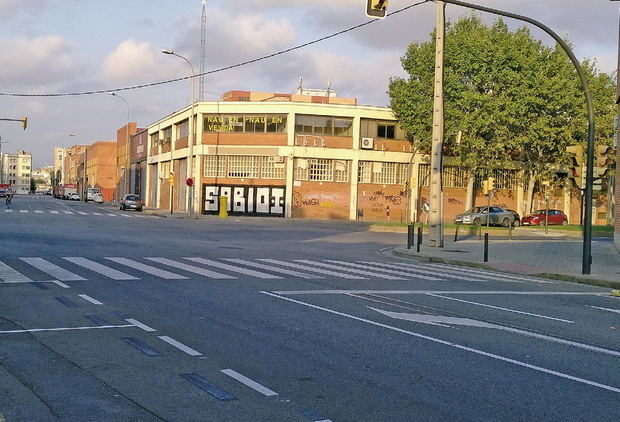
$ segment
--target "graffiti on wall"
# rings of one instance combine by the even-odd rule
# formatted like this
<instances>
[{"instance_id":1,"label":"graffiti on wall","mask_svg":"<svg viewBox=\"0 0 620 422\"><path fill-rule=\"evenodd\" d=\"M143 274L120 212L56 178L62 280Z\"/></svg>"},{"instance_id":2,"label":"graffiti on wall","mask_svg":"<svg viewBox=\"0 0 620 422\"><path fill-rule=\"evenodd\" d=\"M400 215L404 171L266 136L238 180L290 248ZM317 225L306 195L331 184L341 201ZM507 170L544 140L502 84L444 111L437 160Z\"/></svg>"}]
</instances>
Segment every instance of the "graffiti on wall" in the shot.
<instances>
[{"instance_id":1,"label":"graffiti on wall","mask_svg":"<svg viewBox=\"0 0 620 422\"><path fill-rule=\"evenodd\" d=\"M207 214L218 214L220 210L219 198L223 196L227 196L227 211L232 215L253 215L285 217L285 188L269 186L265 187L249 186L233 186L203 185L204 208L203 212Z\"/></svg>"},{"instance_id":2,"label":"graffiti on wall","mask_svg":"<svg viewBox=\"0 0 620 422\"><path fill-rule=\"evenodd\" d=\"M323 208L334 208L346 203L344 195L336 193L301 193L296 190L293 194L293 207L299 208L305 206L317 206Z\"/></svg>"},{"instance_id":3,"label":"graffiti on wall","mask_svg":"<svg viewBox=\"0 0 620 422\"><path fill-rule=\"evenodd\" d=\"M461 199L453 198L448 198L448 204L453 205L464 205L463 201L459 200Z\"/></svg>"},{"instance_id":4,"label":"graffiti on wall","mask_svg":"<svg viewBox=\"0 0 620 422\"><path fill-rule=\"evenodd\" d=\"M396 206L400 206L405 196L405 192L400 192L399 195L394 195L388 194L381 190L377 190L372 193L368 198L370 203L372 211L379 211L389 209L389 205Z\"/></svg>"}]
</instances>

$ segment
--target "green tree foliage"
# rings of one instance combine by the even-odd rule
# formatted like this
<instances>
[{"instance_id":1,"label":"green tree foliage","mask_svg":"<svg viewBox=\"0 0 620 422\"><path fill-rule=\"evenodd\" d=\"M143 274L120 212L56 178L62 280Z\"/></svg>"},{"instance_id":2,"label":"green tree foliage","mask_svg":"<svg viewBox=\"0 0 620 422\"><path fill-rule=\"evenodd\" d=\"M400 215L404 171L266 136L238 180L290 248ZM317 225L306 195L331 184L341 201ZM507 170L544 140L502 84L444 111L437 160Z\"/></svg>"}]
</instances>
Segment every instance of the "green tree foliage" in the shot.
<instances>
[{"instance_id":1,"label":"green tree foliage","mask_svg":"<svg viewBox=\"0 0 620 422\"><path fill-rule=\"evenodd\" d=\"M472 175L486 173L492 168L501 168L516 160L520 161L532 188L536 180L549 178L566 157L565 146L587 139L587 123L584 96L576 73L566 53L559 47L548 47L533 37L525 26L511 31L501 19L488 26L475 14L446 25L444 64L444 106L446 139L444 153L457 155L461 164L470 169ZM435 38L433 33L430 41L411 44L402 60L403 67L409 75L408 79L392 78L389 85L391 106L405 131L416 138L429 140L431 136ZM610 140L614 110L613 101L613 81L608 75L599 72L591 62L584 62L584 69L591 84L597 117L597 135ZM452 145L452 134L463 131L460 145Z\"/></svg>"}]
</instances>

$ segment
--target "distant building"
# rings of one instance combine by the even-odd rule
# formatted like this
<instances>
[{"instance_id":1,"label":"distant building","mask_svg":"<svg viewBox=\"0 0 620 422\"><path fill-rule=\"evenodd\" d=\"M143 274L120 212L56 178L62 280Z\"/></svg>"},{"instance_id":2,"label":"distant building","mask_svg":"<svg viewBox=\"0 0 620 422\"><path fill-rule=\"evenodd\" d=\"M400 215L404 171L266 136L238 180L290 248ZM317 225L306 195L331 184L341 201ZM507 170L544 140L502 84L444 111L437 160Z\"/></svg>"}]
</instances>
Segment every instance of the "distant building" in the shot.
<instances>
[{"instance_id":1,"label":"distant building","mask_svg":"<svg viewBox=\"0 0 620 422\"><path fill-rule=\"evenodd\" d=\"M1 169L0 182L10 184L15 193L20 194L28 194L30 190L31 178L32 157L30 152L20 150L15 153L1 153L0 159L2 164Z\"/></svg>"},{"instance_id":2,"label":"distant building","mask_svg":"<svg viewBox=\"0 0 620 422\"><path fill-rule=\"evenodd\" d=\"M35 186L35 190L38 192L43 192L52 189L52 178L54 178L54 166L45 166L33 170L31 173L31 177L34 182Z\"/></svg>"}]
</instances>

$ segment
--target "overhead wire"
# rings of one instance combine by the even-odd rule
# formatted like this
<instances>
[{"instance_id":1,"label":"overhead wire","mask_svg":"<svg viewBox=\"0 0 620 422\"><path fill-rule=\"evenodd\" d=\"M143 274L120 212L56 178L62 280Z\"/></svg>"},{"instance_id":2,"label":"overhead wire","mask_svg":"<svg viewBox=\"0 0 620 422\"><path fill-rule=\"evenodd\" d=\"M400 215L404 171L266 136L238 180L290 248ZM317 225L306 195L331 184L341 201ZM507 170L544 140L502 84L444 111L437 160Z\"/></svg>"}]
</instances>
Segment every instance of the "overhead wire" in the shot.
<instances>
[{"instance_id":1,"label":"overhead wire","mask_svg":"<svg viewBox=\"0 0 620 422\"><path fill-rule=\"evenodd\" d=\"M0 92L0 96L11 97L60 97L79 96L119 92L134 90L163 85L214 74L241 67L295 51L320 42L333 38L369 25L374 23L378 20L373 19L317 39L263 56L220 68L192 75L126 87L107 89L76 92L32 94L28 93L6 93ZM386 14L389 17L433 0L422 0Z\"/></svg>"}]
</instances>

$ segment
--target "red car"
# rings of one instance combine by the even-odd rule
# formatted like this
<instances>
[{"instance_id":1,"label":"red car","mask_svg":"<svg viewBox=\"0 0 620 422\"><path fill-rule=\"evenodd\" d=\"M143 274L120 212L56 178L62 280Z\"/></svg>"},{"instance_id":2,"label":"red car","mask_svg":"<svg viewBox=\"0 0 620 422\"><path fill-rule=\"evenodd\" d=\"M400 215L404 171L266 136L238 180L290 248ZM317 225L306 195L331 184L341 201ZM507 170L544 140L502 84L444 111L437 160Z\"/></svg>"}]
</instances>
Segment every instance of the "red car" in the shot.
<instances>
[{"instance_id":1,"label":"red car","mask_svg":"<svg viewBox=\"0 0 620 422\"><path fill-rule=\"evenodd\" d=\"M546 210L538 210L533 213L522 218L521 223L522 226L533 225L544 225L546 216ZM547 225L568 225L568 219L562 210L548 210L548 216Z\"/></svg>"}]
</instances>

